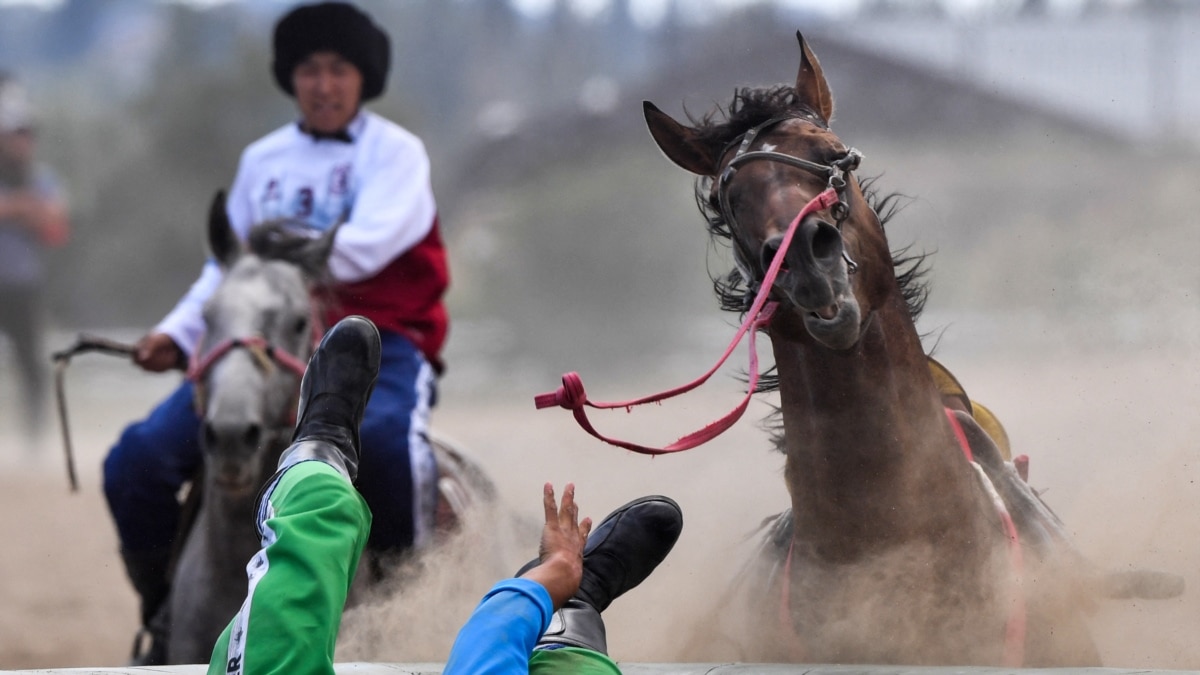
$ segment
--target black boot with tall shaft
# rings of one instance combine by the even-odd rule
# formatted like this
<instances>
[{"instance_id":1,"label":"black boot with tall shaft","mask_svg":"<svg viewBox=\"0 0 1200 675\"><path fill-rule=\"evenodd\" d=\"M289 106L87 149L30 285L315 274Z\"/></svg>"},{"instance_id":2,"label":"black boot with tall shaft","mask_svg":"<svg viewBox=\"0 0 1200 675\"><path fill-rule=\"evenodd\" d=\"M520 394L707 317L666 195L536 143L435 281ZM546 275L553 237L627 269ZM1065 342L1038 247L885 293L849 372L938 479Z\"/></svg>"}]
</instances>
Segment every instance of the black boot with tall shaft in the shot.
<instances>
[{"instance_id":1,"label":"black boot with tall shaft","mask_svg":"<svg viewBox=\"0 0 1200 675\"><path fill-rule=\"evenodd\" d=\"M378 376L381 354L380 336L374 324L361 316L351 316L340 321L327 332L310 359L301 383L297 422L291 445L280 457L279 467L281 471L299 462L313 459L323 461L339 469L353 482L357 477L360 447L359 431L365 408Z\"/></svg>"}]
</instances>

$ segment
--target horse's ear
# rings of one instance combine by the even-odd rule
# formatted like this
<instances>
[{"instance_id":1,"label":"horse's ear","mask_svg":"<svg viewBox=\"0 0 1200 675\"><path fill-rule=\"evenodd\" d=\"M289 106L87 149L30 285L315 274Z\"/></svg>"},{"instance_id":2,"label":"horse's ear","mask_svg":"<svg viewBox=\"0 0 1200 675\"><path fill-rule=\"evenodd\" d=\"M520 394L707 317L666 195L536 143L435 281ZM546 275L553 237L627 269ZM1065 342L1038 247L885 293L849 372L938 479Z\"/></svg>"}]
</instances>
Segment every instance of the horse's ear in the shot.
<instances>
[{"instance_id":1,"label":"horse's ear","mask_svg":"<svg viewBox=\"0 0 1200 675\"><path fill-rule=\"evenodd\" d=\"M696 129L680 124L649 101L644 101L643 105L645 118L650 132L659 147L670 160L679 166L697 175L706 176L715 175L719 158L713 148L698 140Z\"/></svg>"},{"instance_id":2,"label":"horse's ear","mask_svg":"<svg viewBox=\"0 0 1200 675\"><path fill-rule=\"evenodd\" d=\"M803 102L809 105L827 121L832 120L834 109L834 101L821 67L817 58L804 39L801 33L797 31L797 37L801 50L801 61L795 87Z\"/></svg>"},{"instance_id":3,"label":"horse's ear","mask_svg":"<svg viewBox=\"0 0 1200 675\"><path fill-rule=\"evenodd\" d=\"M314 258L320 261L317 269L322 270L326 269L329 257L331 256L334 243L337 232L345 222L343 218L327 229L315 242Z\"/></svg>"},{"instance_id":4,"label":"horse's ear","mask_svg":"<svg viewBox=\"0 0 1200 675\"><path fill-rule=\"evenodd\" d=\"M208 224L208 238L210 251L223 268L229 268L241 253L241 244L234 233L231 226L226 209L226 198L223 190L217 190L210 205Z\"/></svg>"}]
</instances>

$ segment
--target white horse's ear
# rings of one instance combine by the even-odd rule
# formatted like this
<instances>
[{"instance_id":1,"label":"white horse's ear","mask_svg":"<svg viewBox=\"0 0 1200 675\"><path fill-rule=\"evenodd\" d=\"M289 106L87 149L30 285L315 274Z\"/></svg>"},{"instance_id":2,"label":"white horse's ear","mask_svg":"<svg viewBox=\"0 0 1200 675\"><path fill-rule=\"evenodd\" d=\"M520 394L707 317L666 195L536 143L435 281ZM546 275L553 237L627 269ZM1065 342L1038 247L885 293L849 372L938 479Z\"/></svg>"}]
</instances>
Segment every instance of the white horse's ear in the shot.
<instances>
[{"instance_id":1,"label":"white horse's ear","mask_svg":"<svg viewBox=\"0 0 1200 675\"><path fill-rule=\"evenodd\" d=\"M242 253L242 245L234 233L231 226L226 209L226 198L223 190L218 190L215 194L210 206L208 225L208 238L210 251L214 257L224 269L228 269Z\"/></svg>"},{"instance_id":2,"label":"white horse's ear","mask_svg":"<svg viewBox=\"0 0 1200 675\"><path fill-rule=\"evenodd\" d=\"M323 267L327 264L329 257L331 256L337 231L346 223L345 219L343 218L327 229L317 240L317 251Z\"/></svg>"}]
</instances>

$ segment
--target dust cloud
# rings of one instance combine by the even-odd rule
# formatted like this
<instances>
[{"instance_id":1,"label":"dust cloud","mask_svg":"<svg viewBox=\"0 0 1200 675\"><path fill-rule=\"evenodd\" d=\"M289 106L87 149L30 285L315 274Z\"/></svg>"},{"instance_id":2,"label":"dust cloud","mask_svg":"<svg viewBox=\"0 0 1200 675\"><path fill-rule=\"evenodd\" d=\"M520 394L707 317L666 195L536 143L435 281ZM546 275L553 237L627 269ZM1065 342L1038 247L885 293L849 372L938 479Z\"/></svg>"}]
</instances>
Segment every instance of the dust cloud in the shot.
<instances>
[{"instance_id":1,"label":"dust cloud","mask_svg":"<svg viewBox=\"0 0 1200 675\"><path fill-rule=\"evenodd\" d=\"M1098 602L1087 618L1106 667L1195 669L1200 666L1200 647L1193 638L1200 624L1200 577L1195 572L1200 551L1196 514L1200 506L1196 477L1198 420L1190 413L1200 401L1200 374L1187 366L1190 351L1176 348L1104 353L959 358L950 342L941 353L974 396L999 413L1018 452L1031 456L1031 483L1065 522L1080 550L1099 567L1114 571L1149 568L1184 576L1188 588L1183 597L1169 600L1110 600ZM626 661L726 661L747 659L745 625L734 614L728 586L758 542L749 536L763 518L786 506L781 457L767 450L766 435L748 418L720 441L682 456L648 459L602 445L583 434L565 411L533 411L519 402L442 412L437 419L483 457L510 509L536 523L540 481L577 481L585 510L595 517L642 493L659 492L678 498L685 511L685 530L677 550L644 585L617 602L607 614L610 650ZM423 583L348 618L340 656L353 660L438 661L445 658L454 631L498 575L506 575L530 557L536 544L536 530L526 527L523 545L505 539L519 533L496 514L497 524L475 523L444 559L437 558ZM689 427L737 399L737 385L726 381L682 411L657 408L598 420L597 424L620 427L625 437L643 438ZM502 554L503 565L469 552L481 550ZM767 407L758 405L749 415L764 414Z\"/></svg>"},{"instance_id":2,"label":"dust cloud","mask_svg":"<svg viewBox=\"0 0 1200 675\"><path fill-rule=\"evenodd\" d=\"M511 390L466 390L447 378L434 427L469 450L496 482L500 504L473 522L453 545L425 562L414 581L347 613L338 659L407 662L444 660L460 624L494 580L511 573L536 552L541 484L575 482L583 512L596 518L638 496L659 492L677 499L685 513L685 528L675 551L649 580L606 611L610 650L619 660L651 662L741 659L737 645L712 622L729 609L726 588L757 543L750 535L762 519L787 506L781 459L755 421L770 410L765 402L755 402L743 420L719 440L678 456L647 458L604 445L581 432L565 410L533 410L532 395L556 384L541 375L510 373ZM1107 667L1200 669L1200 575L1198 456L1200 385L1192 344L1170 343L1068 350L1042 344L1032 346L993 326L990 335L1006 344L979 350L966 338L984 330L960 319L940 344L939 359L955 372L971 395L996 412L1007 428L1016 452L1031 456L1030 481L1065 522L1083 554L1106 569L1152 568L1183 575L1189 588L1181 599L1103 602L1088 618ZM135 629L135 603L116 554L116 540L100 493L99 460L126 421L142 414L174 385L172 378L144 376L105 361L79 361L67 379L82 486L80 494L68 494L53 426L30 448L19 436L9 370L0 381L0 504L8 515L0 520L0 537L17 544L0 547L0 668L23 668L121 665ZM666 442L718 416L740 400L739 384L729 376L717 376L702 391L666 405L593 416L603 431L649 443ZM621 398L677 384L676 371L651 371L639 382L598 379L588 387L597 398ZM689 356L675 361L702 363L708 356ZM459 382L473 382L464 363ZM696 649L698 630L709 630Z\"/></svg>"}]
</instances>

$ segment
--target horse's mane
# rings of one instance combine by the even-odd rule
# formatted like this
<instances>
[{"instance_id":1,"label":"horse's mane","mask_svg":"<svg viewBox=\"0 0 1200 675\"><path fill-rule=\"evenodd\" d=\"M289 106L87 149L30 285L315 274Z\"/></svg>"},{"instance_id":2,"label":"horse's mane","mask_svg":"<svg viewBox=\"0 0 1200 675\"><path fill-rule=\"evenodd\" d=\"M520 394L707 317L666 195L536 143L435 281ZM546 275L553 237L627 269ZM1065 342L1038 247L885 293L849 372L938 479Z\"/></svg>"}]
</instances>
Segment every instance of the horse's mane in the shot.
<instances>
[{"instance_id":1,"label":"horse's mane","mask_svg":"<svg viewBox=\"0 0 1200 675\"><path fill-rule=\"evenodd\" d=\"M332 281L327 264L329 249L320 236L314 236L314 230L309 226L285 220L263 222L252 227L247 237L249 252L265 260L276 260L290 263L297 266L308 280L316 286L328 286Z\"/></svg>"},{"instance_id":2,"label":"horse's mane","mask_svg":"<svg viewBox=\"0 0 1200 675\"><path fill-rule=\"evenodd\" d=\"M789 85L780 85L768 88L742 88L735 90L733 101L727 108L718 107L699 118L687 115L696 134L694 139L705 146L719 148L753 128L773 118L786 115L795 115L809 118L825 127L829 123L819 113L801 101L795 89Z\"/></svg>"}]
</instances>

